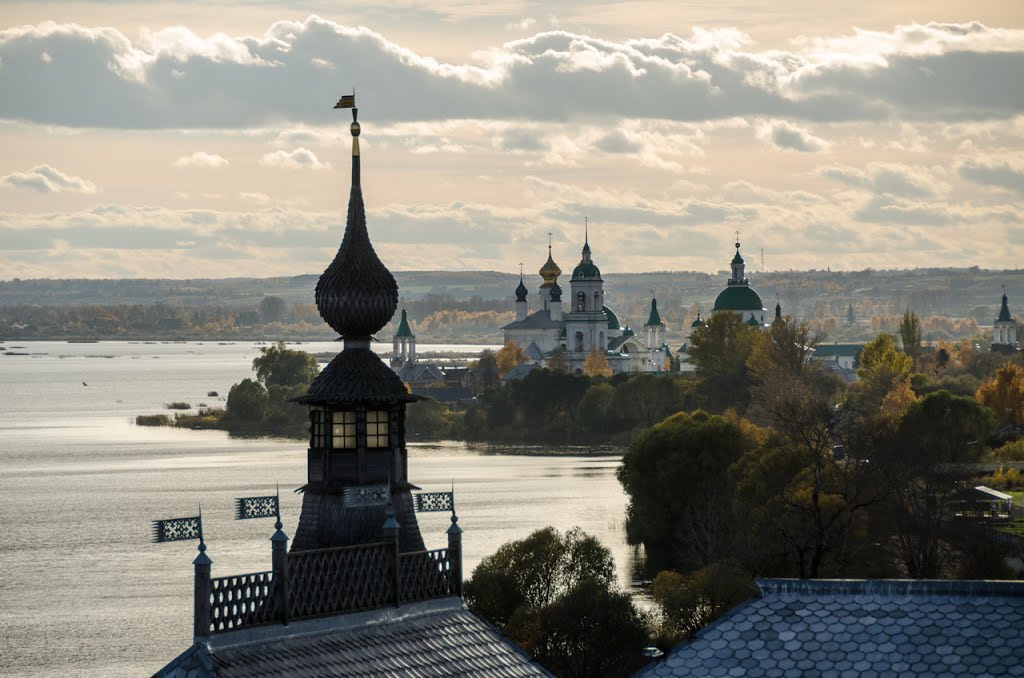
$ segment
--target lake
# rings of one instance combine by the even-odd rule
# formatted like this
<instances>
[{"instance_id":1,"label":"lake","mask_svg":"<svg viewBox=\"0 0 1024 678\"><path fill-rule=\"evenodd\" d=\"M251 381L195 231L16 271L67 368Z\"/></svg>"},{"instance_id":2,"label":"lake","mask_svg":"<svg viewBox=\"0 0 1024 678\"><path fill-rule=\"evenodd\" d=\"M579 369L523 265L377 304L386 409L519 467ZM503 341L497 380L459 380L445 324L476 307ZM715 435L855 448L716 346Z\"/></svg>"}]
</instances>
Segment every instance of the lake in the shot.
<instances>
[{"instance_id":1,"label":"lake","mask_svg":"<svg viewBox=\"0 0 1024 678\"><path fill-rule=\"evenodd\" d=\"M134 415L167 412L163 404L174 401L221 406L231 385L248 376L261 345L249 342L0 342L0 592L1 674L81 676L149 675L191 644L194 541L154 545L148 542L151 519L194 515L201 502L214 577L269 569L272 520L232 521L234 497L271 494L280 482L284 530L293 535L302 497L291 491L305 482L305 444L294 440L230 438L226 433L134 426ZM601 539L614 553L621 581L628 585L640 555L625 543L623 524L626 499L614 475L619 454L591 455L571 450L515 449L457 442L410 443L410 480L427 491L446 490L454 483L467 572L500 545L549 524L563 530L577 525ZM428 549L446 546L447 513L418 516ZM483 347L424 345L418 351L479 352ZM308 352L338 351L335 341L298 345Z\"/></svg>"}]
</instances>

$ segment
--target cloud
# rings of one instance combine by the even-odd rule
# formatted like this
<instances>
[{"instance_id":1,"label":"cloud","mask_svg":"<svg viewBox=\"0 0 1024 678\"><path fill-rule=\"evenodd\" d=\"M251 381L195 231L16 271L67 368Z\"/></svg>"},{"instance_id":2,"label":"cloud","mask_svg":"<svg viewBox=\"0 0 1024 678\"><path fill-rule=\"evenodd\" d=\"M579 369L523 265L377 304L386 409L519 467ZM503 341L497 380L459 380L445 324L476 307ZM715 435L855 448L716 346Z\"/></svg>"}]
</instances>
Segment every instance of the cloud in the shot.
<instances>
[{"instance_id":1,"label":"cloud","mask_svg":"<svg viewBox=\"0 0 1024 678\"><path fill-rule=\"evenodd\" d=\"M852 35L804 39L789 50L755 51L747 37L735 29L693 30L689 36L667 35L616 41L560 30L543 32L477 53L473 63L446 63L408 49L367 28L346 26L313 16L302 22L280 21L257 37L199 36L181 26L145 34L134 42L113 28L48 23L0 30L0 118L69 126L142 128L253 127L272 123L337 124L338 116L323 99L323 67L331 63L335 81L388 83L360 92L360 105L368 119L383 122L464 118L493 119L576 120L598 116L694 121L747 117L815 121L914 119L955 121L1013 117L1024 111L1024 30L992 28L979 23L907 25L880 32L854 31ZM39 92L58 92L74 106L56 106ZM800 141L783 129L780 139L792 147Z\"/></svg>"},{"instance_id":2,"label":"cloud","mask_svg":"<svg viewBox=\"0 0 1024 678\"><path fill-rule=\"evenodd\" d=\"M1024 163L1018 158L985 158L974 157L965 159L958 163L957 170L961 177L978 184L1005 189L1024 196Z\"/></svg>"},{"instance_id":3,"label":"cloud","mask_svg":"<svg viewBox=\"0 0 1024 678\"><path fill-rule=\"evenodd\" d=\"M832 166L819 169L818 175L853 188L867 190L879 195L886 195L913 198L933 197L948 190L948 186L935 178L932 172L926 168L890 163L868 163L865 170L844 166Z\"/></svg>"},{"instance_id":4,"label":"cloud","mask_svg":"<svg viewBox=\"0 0 1024 678\"><path fill-rule=\"evenodd\" d=\"M179 158L173 163L175 167L186 167L217 168L227 166L230 162L220 155L212 154L202 151L198 151L187 156L183 156Z\"/></svg>"},{"instance_id":5,"label":"cloud","mask_svg":"<svg viewBox=\"0 0 1024 678\"><path fill-rule=\"evenodd\" d=\"M265 154L259 161L262 166L287 169L305 169L320 170L330 168L329 163L322 163L313 152L305 148L299 148L292 151L280 150Z\"/></svg>"},{"instance_id":6,"label":"cloud","mask_svg":"<svg viewBox=\"0 0 1024 678\"><path fill-rule=\"evenodd\" d=\"M0 186L30 189L42 193L48 194L65 192L87 194L95 193L98 189L95 184L80 177L66 174L51 166L43 164L35 167L26 172L13 172L5 176L0 177Z\"/></svg>"},{"instance_id":7,"label":"cloud","mask_svg":"<svg viewBox=\"0 0 1024 678\"><path fill-rule=\"evenodd\" d=\"M776 148L811 153L829 150L830 144L823 139L815 136L805 129L801 127L785 121L776 121L765 123L758 128L758 137Z\"/></svg>"}]
</instances>

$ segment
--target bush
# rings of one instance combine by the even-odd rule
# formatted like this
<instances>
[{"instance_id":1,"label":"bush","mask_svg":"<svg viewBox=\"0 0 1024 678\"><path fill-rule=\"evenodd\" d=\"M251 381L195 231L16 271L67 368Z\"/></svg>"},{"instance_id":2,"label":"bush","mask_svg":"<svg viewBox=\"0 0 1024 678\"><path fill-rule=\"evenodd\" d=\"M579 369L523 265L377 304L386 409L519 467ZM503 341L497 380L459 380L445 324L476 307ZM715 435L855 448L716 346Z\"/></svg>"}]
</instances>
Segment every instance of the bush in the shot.
<instances>
[{"instance_id":1,"label":"bush","mask_svg":"<svg viewBox=\"0 0 1024 678\"><path fill-rule=\"evenodd\" d=\"M166 403L165 406L167 409L176 410L186 410L191 409L191 404L187 402L181 401L173 401L175 402Z\"/></svg>"},{"instance_id":2,"label":"bush","mask_svg":"<svg viewBox=\"0 0 1024 678\"><path fill-rule=\"evenodd\" d=\"M988 455L991 459L1001 462L1024 461L1024 440L1016 440L1018 441L1009 442L994 450Z\"/></svg>"},{"instance_id":3,"label":"bush","mask_svg":"<svg viewBox=\"0 0 1024 678\"><path fill-rule=\"evenodd\" d=\"M214 390L215 391L208 391L207 394L208 397L219 397L219 393L218 392Z\"/></svg>"},{"instance_id":4,"label":"bush","mask_svg":"<svg viewBox=\"0 0 1024 678\"><path fill-rule=\"evenodd\" d=\"M227 397L227 415L236 420L253 422L261 420L268 404L268 394L265 388L259 383L248 378L232 386Z\"/></svg>"},{"instance_id":5,"label":"bush","mask_svg":"<svg viewBox=\"0 0 1024 678\"><path fill-rule=\"evenodd\" d=\"M170 426L173 424L173 420L167 414L157 414L155 415L138 415L135 419L135 424L141 426Z\"/></svg>"}]
</instances>

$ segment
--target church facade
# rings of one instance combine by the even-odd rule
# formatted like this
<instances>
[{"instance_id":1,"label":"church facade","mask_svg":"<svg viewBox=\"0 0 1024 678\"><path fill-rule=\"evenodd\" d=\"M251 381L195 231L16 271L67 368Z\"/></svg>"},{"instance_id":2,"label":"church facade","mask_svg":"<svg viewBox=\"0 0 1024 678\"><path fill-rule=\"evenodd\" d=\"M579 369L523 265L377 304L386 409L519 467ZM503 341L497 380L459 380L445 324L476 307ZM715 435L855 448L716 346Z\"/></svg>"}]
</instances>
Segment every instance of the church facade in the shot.
<instances>
[{"instance_id":1,"label":"church facade","mask_svg":"<svg viewBox=\"0 0 1024 678\"><path fill-rule=\"evenodd\" d=\"M572 272L568 299L563 303L563 291L557 280L562 271L553 260L549 243L548 259L539 271L543 281L538 290L539 304L531 311L529 292L521 277L515 292L516 320L502 327L504 343L514 342L523 348L530 362L542 368L561 363L570 373L582 373L587 356L595 352L603 354L613 373L663 371L670 361L671 351L664 343L665 327L658 314L656 300L652 300L652 313L644 327L645 337L638 337L628 326L622 327L616 314L605 303L604 281L599 268L593 260L589 238L585 238L580 261Z\"/></svg>"}]
</instances>

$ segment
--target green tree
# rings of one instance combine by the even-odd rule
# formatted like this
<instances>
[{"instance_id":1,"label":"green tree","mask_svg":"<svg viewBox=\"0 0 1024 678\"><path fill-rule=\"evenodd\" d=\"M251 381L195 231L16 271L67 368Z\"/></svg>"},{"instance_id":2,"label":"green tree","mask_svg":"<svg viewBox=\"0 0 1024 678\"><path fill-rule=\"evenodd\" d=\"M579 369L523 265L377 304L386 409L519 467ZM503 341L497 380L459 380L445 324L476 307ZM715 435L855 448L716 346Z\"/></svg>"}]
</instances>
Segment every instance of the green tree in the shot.
<instances>
[{"instance_id":1,"label":"green tree","mask_svg":"<svg viewBox=\"0 0 1024 678\"><path fill-rule=\"evenodd\" d=\"M320 371L316 357L302 351L288 349L282 340L273 345L260 348L261 355L254 359L252 365L259 381L268 388L275 386L291 387L310 384Z\"/></svg>"},{"instance_id":2,"label":"green tree","mask_svg":"<svg viewBox=\"0 0 1024 678\"><path fill-rule=\"evenodd\" d=\"M731 490L728 468L747 452L758 447L760 442L737 422L699 410L692 413L678 412L641 434L626 451L617 475L629 498L626 520L627 540L632 544L644 543L649 559L658 567L699 567L731 554L731 539L734 529L730 518Z\"/></svg>"},{"instance_id":3,"label":"green tree","mask_svg":"<svg viewBox=\"0 0 1024 678\"><path fill-rule=\"evenodd\" d=\"M609 426L609 418L612 413L612 403L617 390L608 383L598 383L589 387L580 400L578 410L577 419L585 430L596 433L608 430Z\"/></svg>"},{"instance_id":4,"label":"green tree","mask_svg":"<svg viewBox=\"0 0 1024 678\"><path fill-rule=\"evenodd\" d=\"M904 352L910 357L912 361L916 361L921 354L922 346L922 332L920 320L916 314L907 309L902 318L899 325L899 332Z\"/></svg>"},{"instance_id":5,"label":"green tree","mask_svg":"<svg viewBox=\"0 0 1024 678\"><path fill-rule=\"evenodd\" d=\"M266 410L268 401L268 393L262 384L247 378L231 387L227 398L226 407L228 416L239 421L256 422L261 420Z\"/></svg>"},{"instance_id":6,"label":"green tree","mask_svg":"<svg viewBox=\"0 0 1024 678\"><path fill-rule=\"evenodd\" d=\"M617 588L614 564L609 550L593 537L576 528L563 534L550 527L534 532L524 539L506 543L495 553L483 559L465 585L466 601L470 608L493 623L546 667L560 676L627 676L641 664L640 652L648 637L645 620L628 595Z\"/></svg>"},{"instance_id":7,"label":"green tree","mask_svg":"<svg viewBox=\"0 0 1024 678\"><path fill-rule=\"evenodd\" d=\"M851 326L855 324L856 318L854 310L852 304L849 304L847 309L846 320L847 325Z\"/></svg>"},{"instance_id":8,"label":"green tree","mask_svg":"<svg viewBox=\"0 0 1024 678\"><path fill-rule=\"evenodd\" d=\"M710 408L717 410L724 410L731 407L745 407L749 399L746 363L760 332L746 325L738 313L720 312L712 315L708 322L695 329L690 337L689 350L690 362L695 366L697 375L701 380L701 390Z\"/></svg>"},{"instance_id":9,"label":"green tree","mask_svg":"<svg viewBox=\"0 0 1024 678\"><path fill-rule=\"evenodd\" d=\"M481 390L491 389L497 387L500 376L495 352L486 348L481 353L477 361L471 365Z\"/></svg>"},{"instance_id":10,"label":"green tree","mask_svg":"<svg viewBox=\"0 0 1024 678\"><path fill-rule=\"evenodd\" d=\"M864 346L860 354L857 376L862 380L879 383L891 384L895 378L902 378L908 375L913 365L913 360L909 355L902 353L897 349L895 341L891 335L883 333Z\"/></svg>"},{"instance_id":11,"label":"green tree","mask_svg":"<svg viewBox=\"0 0 1024 678\"><path fill-rule=\"evenodd\" d=\"M443 438L451 434L451 428L448 416L450 411L444 404L431 398L427 398L408 405L406 412L406 430L409 435L434 439Z\"/></svg>"},{"instance_id":12,"label":"green tree","mask_svg":"<svg viewBox=\"0 0 1024 678\"><path fill-rule=\"evenodd\" d=\"M282 321L285 317L287 312L287 305L284 300L279 297L273 296L265 296L261 301L258 307L261 319L265 323Z\"/></svg>"}]
</instances>

